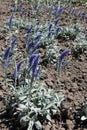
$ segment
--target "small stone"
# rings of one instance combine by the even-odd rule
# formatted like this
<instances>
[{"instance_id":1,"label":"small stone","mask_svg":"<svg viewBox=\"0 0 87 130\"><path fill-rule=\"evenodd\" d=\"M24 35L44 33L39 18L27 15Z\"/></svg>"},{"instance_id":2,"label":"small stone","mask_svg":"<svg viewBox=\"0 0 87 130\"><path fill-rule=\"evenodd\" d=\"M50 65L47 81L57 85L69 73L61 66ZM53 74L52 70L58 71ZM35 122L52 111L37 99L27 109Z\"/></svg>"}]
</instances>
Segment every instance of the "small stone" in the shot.
<instances>
[{"instance_id":1,"label":"small stone","mask_svg":"<svg viewBox=\"0 0 87 130\"><path fill-rule=\"evenodd\" d=\"M52 119L51 122L53 124L55 124L55 120Z\"/></svg>"},{"instance_id":2,"label":"small stone","mask_svg":"<svg viewBox=\"0 0 87 130\"><path fill-rule=\"evenodd\" d=\"M65 130L65 128L61 128L60 130Z\"/></svg>"},{"instance_id":3,"label":"small stone","mask_svg":"<svg viewBox=\"0 0 87 130\"><path fill-rule=\"evenodd\" d=\"M54 86L53 85L53 84L50 80L46 80L46 84L50 87Z\"/></svg>"},{"instance_id":4,"label":"small stone","mask_svg":"<svg viewBox=\"0 0 87 130\"><path fill-rule=\"evenodd\" d=\"M3 92L1 90L0 94L0 98L4 97L3 96Z\"/></svg>"},{"instance_id":5,"label":"small stone","mask_svg":"<svg viewBox=\"0 0 87 130\"><path fill-rule=\"evenodd\" d=\"M79 59L80 62L84 61L84 56L81 55Z\"/></svg>"},{"instance_id":6,"label":"small stone","mask_svg":"<svg viewBox=\"0 0 87 130\"><path fill-rule=\"evenodd\" d=\"M74 126L73 122L70 120L66 120L66 124L69 130L73 130Z\"/></svg>"},{"instance_id":7,"label":"small stone","mask_svg":"<svg viewBox=\"0 0 87 130\"><path fill-rule=\"evenodd\" d=\"M51 126L49 125L45 125L44 127L43 125L43 130L50 130L51 128Z\"/></svg>"}]
</instances>

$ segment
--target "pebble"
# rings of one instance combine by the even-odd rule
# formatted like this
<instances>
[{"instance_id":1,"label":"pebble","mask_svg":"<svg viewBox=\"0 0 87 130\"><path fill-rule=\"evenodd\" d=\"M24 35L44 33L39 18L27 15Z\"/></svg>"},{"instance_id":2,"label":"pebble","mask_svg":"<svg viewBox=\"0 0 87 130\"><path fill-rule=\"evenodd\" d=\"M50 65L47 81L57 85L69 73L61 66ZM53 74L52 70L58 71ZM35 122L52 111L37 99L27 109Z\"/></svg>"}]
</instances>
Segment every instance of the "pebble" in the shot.
<instances>
[{"instance_id":1,"label":"pebble","mask_svg":"<svg viewBox=\"0 0 87 130\"><path fill-rule=\"evenodd\" d=\"M69 130L73 130L74 126L73 122L72 121L67 119L66 122L66 124Z\"/></svg>"}]
</instances>

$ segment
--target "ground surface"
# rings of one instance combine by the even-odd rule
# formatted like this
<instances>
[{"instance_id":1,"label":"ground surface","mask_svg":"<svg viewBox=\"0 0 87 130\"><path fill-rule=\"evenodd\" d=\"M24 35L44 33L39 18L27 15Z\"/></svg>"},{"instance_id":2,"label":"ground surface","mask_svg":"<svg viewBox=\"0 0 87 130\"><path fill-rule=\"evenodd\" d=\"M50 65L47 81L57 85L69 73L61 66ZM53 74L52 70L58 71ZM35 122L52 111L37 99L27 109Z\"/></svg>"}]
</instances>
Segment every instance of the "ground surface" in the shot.
<instances>
[{"instance_id":1,"label":"ground surface","mask_svg":"<svg viewBox=\"0 0 87 130\"><path fill-rule=\"evenodd\" d=\"M79 113L81 110L82 105L85 100L87 100L87 51L82 52L84 53L79 53L78 57L76 59L75 56L70 56L71 60L68 66L65 71L60 75L60 81L63 85L62 90L65 95L65 100L64 100L62 105L62 109L60 112L61 118L56 115L51 122L52 123L45 124L43 125L43 129L46 130L87 130L87 120L84 122L83 123L80 119ZM0 3L0 28L1 26L0 33L0 52L2 57L2 53L4 49L5 51L5 43L7 36L7 34L6 33L2 31L2 26L3 28L4 24L9 17L11 13L9 8L8 7L8 3L4 2L6 3ZM1 111L3 112L0 112L0 130L15 130L18 128L15 128L17 122L16 122L14 118L9 117L7 113L5 111ZM45 71L45 75L44 80L48 86L57 90L59 89L53 85L53 78L55 78L55 69L53 65L53 64L44 63ZM6 93L6 89L4 79L4 70L0 61L0 109L2 109L6 106L3 105L2 99ZM70 46L72 43L72 41L59 40L58 43L61 49L61 51L65 49L66 48L70 47ZM23 48L24 40L21 36L20 40L21 42L18 43L20 49L24 52ZM77 10L79 8L85 11L86 13L87 9L86 6L78 5L76 6ZM62 17L64 21L62 24L67 24L66 19L65 21L66 15L66 14ZM43 56L46 50L41 50L41 54L43 51ZM87 24L87 23L83 23L86 28ZM75 22L76 18L76 16L74 20ZM23 33L22 31L21 33ZM1 60L1 56L0 58ZM10 71L12 71L11 69Z\"/></svg>"}]
</instances>

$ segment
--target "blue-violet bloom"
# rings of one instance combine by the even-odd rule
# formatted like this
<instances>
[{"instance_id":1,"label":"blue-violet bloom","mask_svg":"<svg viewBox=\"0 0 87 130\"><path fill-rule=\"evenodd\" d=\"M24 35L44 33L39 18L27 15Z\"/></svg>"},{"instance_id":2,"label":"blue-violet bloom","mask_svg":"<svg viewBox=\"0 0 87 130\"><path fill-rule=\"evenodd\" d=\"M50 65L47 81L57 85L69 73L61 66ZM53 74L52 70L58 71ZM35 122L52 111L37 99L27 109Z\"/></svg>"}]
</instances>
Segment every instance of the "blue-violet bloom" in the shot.
<instances>
[{"instance_id":1,"label":"blue-violet bloom","mask_svg":"<svg viewBox=\"0 0 87 130\"><path fill-rule=\"evenodd\" d=\"M16 69L15 67L15 71L13 75L14 79L17 79L19 74L19 71L23 62L24 61L22 61L18 63Z\"/></svg>"},{"instance_id":2,"label":"blue-violet bloom","mask_svg":"<svg viewBox=\"0 0 87 130\"><path fill-rule=\"evenodd\" d=\"M37 74L36 73L38 66L38 64L40 59L40 55L37 55L35 59L34 58L34 62L32 66L32 70L33 74Z\"/></svg>"},{"instance_id":3,"label":"blue-violet bloom","mask_svg":"<svg viewBox=\"0 0 87 130\"><path fill-rule=\"evenodd\" d=\"M29 65L32 66L36 57L39 55L37 54L32 54L30 57L29 61Z\"/></svg>"},{"instance_id":4,"label":"blue-violet bloom","mask_svg":"<svg viewBox=\"0 0 87 130\"><path fill-rule=\"evenodd\" d=\"M11 47L8 47L5 52L4 56L4 60L8 60L9 55L10 53Z\"/></svg>"},{"instance_id":5,"label":"blue-violet bloom","mask_svg":"<svg viewBox=\"0 0 87 130\"><path fill-rule=\"evenodd\" d=\"M8 23L10 30L12 28L13 20L12 22L13 18L13 15L11 15L9 21L9 23Z\"/></svg>"},{"instance_id":6,"label":"blue-violet bloom","mask_svg":"<svg viewBox=\"0 0 87 130\"><path fill-rule=\"evenodd\" d=\"M41 42L37 42L34 46L32 52L33 53L36 51L41 44Z\"/></svg>"},{"instance_id":7,"label":"blue-violet bloom","mask_svg":"<svg viewBox=\"0 0 87 130\"><path fill-rule=\"evenodd\" d=\"M73 14L75 10L72 6L69 11L70 14Z\"/></svg>"},{"instance_id":8,"label":"blue-violet bloom","mask_svg":"<svg viewBox=\"0 0 87 130\"><path fill-rule=\"evenodd\" d=\"M53 26L53 24L51 22L49 26L49 30L50 32Z\"/></svg>"},{"instance_id":9,"label":"blue-violet bloom","mask_svg":"<svg viewBox=\"0 0 87 130\"><path fill-rule=\"evenodd\" d=\"M44 35L41 34L37 34L39 35L35 36L34 40L38 40Z\"/></svg>"},{"instance_id":10,"label":"blue-violet bloom","mask_svg":"<svg viewBox=\"0 0 87 130\"><path fill-rule=\"evenodd\" d=\"M29 53L29 52L32 47L33 41L32 40L27 43L27 48L26 49L28 53Z\"/></svg>"},{"instance_id":11,"label":"blue-violet bloom","mask_svg":"<svg viewBox=\"0 0 87 130\"><path fill-rule=\"evenodd\" d=\"M13 50L17 40L16 38L12 40L11 45L11 49Z\"/></svg>"}]
</instances>

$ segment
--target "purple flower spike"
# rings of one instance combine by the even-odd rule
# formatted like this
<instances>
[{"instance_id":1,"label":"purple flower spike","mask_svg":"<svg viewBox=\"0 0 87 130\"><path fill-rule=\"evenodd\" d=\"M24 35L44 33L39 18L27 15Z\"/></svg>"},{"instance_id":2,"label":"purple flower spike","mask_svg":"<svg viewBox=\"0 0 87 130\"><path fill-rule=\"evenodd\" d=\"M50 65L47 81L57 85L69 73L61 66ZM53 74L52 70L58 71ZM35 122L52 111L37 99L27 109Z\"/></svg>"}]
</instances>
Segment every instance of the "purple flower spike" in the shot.
<instances>
[{"instance_id":1,"label":"purple flower spike","mask_svg":"<svg viewBox=\"0 0 87 130\"><path fill-rule=\"evenodd\" d=\"M73 14L75 10L72 6L69 11L70 14Z\"/></svg>"},{"instance_id":2,"label":"purple flower spike","mask_svg":"<svg viewBox=\"0 0 87 130\"><path fill-rule=\"evenodd\" d=\"M17 71L19 71L23 62L24 61L22 61L18 63L17 66Z\"/></svg>"},{"instance_id":3,"label":"purple flower spike","mask_svg":"<svg viewBox=\"0 0 87 130\"><path fill-rule=\"evenodd\" d=\"M53 24L51 22L49 26L49 31L51 31Z\"/></svg>"},{"instance_id":4,"label":"purple flower spike","mask_svg":"<svg viewBox=\"0 0 87 130\"><path fill-rule=\"evenodd\" d=\"M39 67L37 67L34 73L34 77L36 78L39 77L39 70L40 72Z\"/></svg>"},{"instance_id":5,"label":"purple flower spike","mask_svg":"<svg viewBox=\"0 0 87 130\"><path fill-rule=\"evenodd\" d=\"M79 10L77 14L78 17L80 17L82 13L80 10Z\"/></svg>"},{"instance_id":6,"label":"purple flower spike","mask_svg":"<svg viewBox=\"0 0 87 130\"><path fill-rule=\"evenodd\" d=\"M54 15L57 16L58 14L58 7L55 7L54 11Z\"/></svg>"},{"instance_id":7,"label":"purple flower spike","mask_svg":"<svg viewBox=\"0 0 87 130\"><path fill-rule=\"evenodd\" d=\"M14 79L17 79L19 74L18 74L20 69L23 62L22 60L21 63L20 61L17 65L17 69L16 67L15 71L13 75Z\"/></svg>"},{"instance_id":8,"label":"purple flower spike","mask_svg":"<svg viewBox=\"0 0 87 130\"><path fill-rule=\"evenodd\" d=\"M84 21L86 20L86 16L84 14L82 17L83 22Z\"/></svg>"},{"instance_id":9,"label":"purple flower spike","mask_svg":"<svg viewBox=\"0 0 87 130\"><path fill-rule=\"evenodd\" d=\"M60 14L62 13L63 9L63 7L60 7L58 11Z\"/></svg>"},{"instance_id":10,"label":"purple flower spike","mask_svg":"<svg viewBox=\"0 0 87 130\"><path fill-rule=\"evenodd\" d=\"M12 7L12 11L16 12L15 11L17 10L15 5L13 6Z\"/></svg>"},{"instance_id":11,"label":"purple flower spike","mask_svg":"<svg viewBox=\"0 0 87 130\"><path fill-rule=\"evenodd\" d=\"M63 10L63 7L59 7L59 6L55 8L54 12L55 16L57 16L61 14Z\"/></svg>"},{"instance_id":12,"label":"purple flower spike","mask_svg":"<svg viewBox=\"0 0 87 130\"><path fill-rule=\"evenodd\" d=\"M29 54L29 52L30 48L31 49L33 42L34 41L29 41L27 44L27 48L26 49Z\"/></svg>"},{"instance_id":13,"label":"purple flower spike","mask_svg":"<svg viewBox=\"0 0 87 130\"><path fill-rule=\"evenodd\" d=\"M61 54L59 58L59 62L61 63L64 58L71 50L72 49L67 49L65 50L61 53Z\"/></svg>"},{"instance_id":14,"label":"purple flower spike","mask_svg":"<svg viewBox=\"0 0 87 130\"><path fill-rule=\"evenodd\" d=\"M71 51L71 49L67 49L65 50L64 50L58 58L57 63L57 70L59 74L61 70L61 69L65 68L68 63L67 61L64 61L64 57Z\"/></svg>"},{"instance_id":15,"label":"purple flower spike","mask_svg":"<svg viewBox=\"0 0 87 130\"><path fill-rule=\"evenodd\" d=\"M62 29L61 25L60 27L59 25L56 30L56 35L58 35Z\"/></svg>"},{"instance_id":16,"label":"purple flower spike","mask_svg":"<svg viewBox=\"0 0 87 130\"><path fill-rule=\"evenodd\" d=\"M32 53L34 53L41 44L41 42L37 42L33 48Z\"/></svg>"},{"instance_id":17,"label":"purple flower spike","mask_svg":"<svg viewBox=\"0 0 87 130\"><path fill-rule=\"evenodd\" d=\"M4 56L4 60L8 60L9 55L10 53L11 47L8 47L5 52Z\"/></svg>"},{"instance_id":18,"label":"purple flower spike","mask_svg":"<svg viewBox=\"0 0 87 130\"><path fill-rule=\"evenodd\" d=\"M26 33L26 37L28 37L31 32L33 28L32 24L31 27L29 27Z\"/></svg>"},{"instance_id":19,"label":"purple flower spike","mask_svg":"<svg viewBox=\"0 0 87 130\"><path fill-rule=\"evenodd\" d=\"M50 10L51 13L54 9L55 8L54 5L51 5Z\"/></svg>"},{"instance_id":20,"label":"purple flower spike","mask_svg":"<svg viewBox=\"0 0 87 130\"><path fill-rule=\"evenodd\" d=\"M37 54L32 54L30 57L29 61L29 65L32 66L35 58L37 57Z\"/></svg>"},{"instance_id":21,"label":"purple flower spike","mask_svg":"<svg viewBox=\"0 0 87 130\"><path fill-rule=\"evenodd\" d=\"M34 60L34 62L32 68L33 74L37 75L36 74L36 72L37 70L40 57L40 55L37 55Z\"/></svg>"},{"instance_id":22,"label":"purple flower spike","mask_svg":"<svg viewBox=\"0 0 87 130\"><path fill-rule=\"evenodd\" d=\"M35 40L39 40L43 35L42 34L38 34L34 39Z\"/></svg>"},{"instance_id":23,"label":"purple flower spike","mask_svg":"<svg viewBox=\"0 0 87 130\"><path fill-rule=\"evenodd\" d=\"M13 41L12 39L11 46L12 51L13 50L17 40L16 37Z\"/></svg>"},{"instance_id":24,"label":"purple flower spike","mask_svg":"<svg viewBox=\"0 0 87 130\"><path fill-rule=\"evenodd\" d=\"M9 23L8 23L10 30L12 28L13 20L12 22L13 18L13 14L11 17L10 15Z\"/></svg>"},{"instance_id":25,"label":"purple flower spike","mask_svg":"<svg viewBox=\"0 0 87 130\"><path fill-rule=\"evenodd\" d=\"M52 33L52 31L51 31L49 32L48 33L48 37L49 39Z\"/></svg>"},{"instance_id":26,"label":"purple flower spike","mask_svg":"<svg viewBox=\"0 0 87 130\"><path fill-rule=\"evenodd\" d=\"M39 6L37 1L34 6L34 9L37 10Z\"/></svg>"},{"instance_id":27,"label":"purple flower spike","mask_svg":"<svg viewBox=\"0 0 87 130\"><path fill-rule=\"evenodd\" d=\"M31 24L31 27L28 28L27 33L28 35L30 33L33 27Z\"/></svg>"},{"instance_id":28,"label":"purple flower spike","mask_svg":"<svg viewBox=\"0 0 87 130\"><path fill-rule=\"evenodd\" d=\"M57 25L57 23L61 20L58 18L54 21L55 25Z\"/></svg>"}]
</instances>

